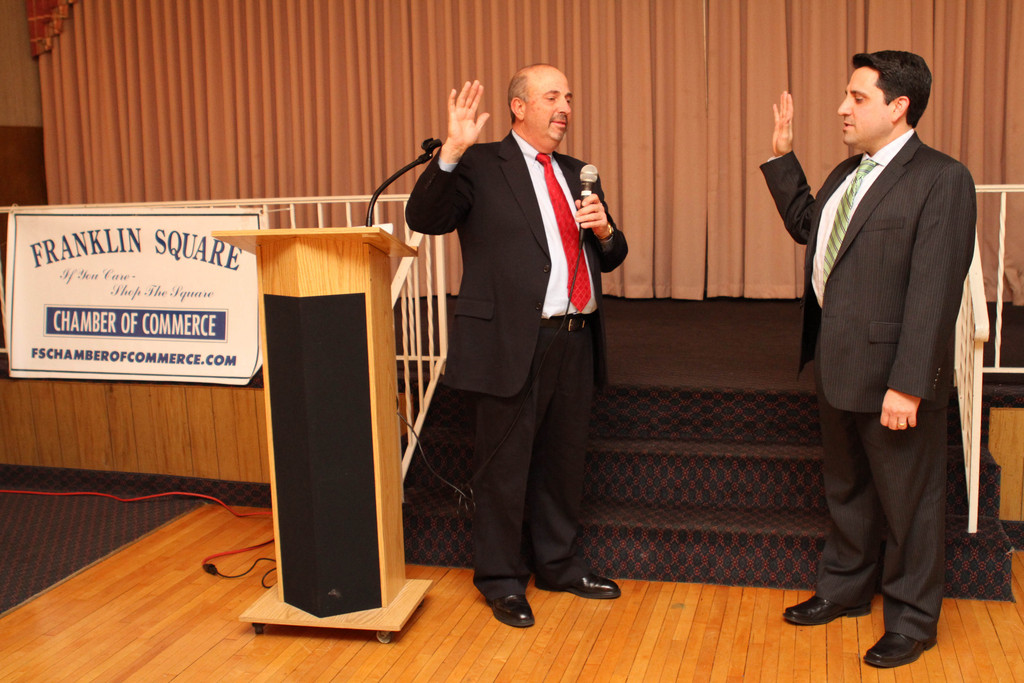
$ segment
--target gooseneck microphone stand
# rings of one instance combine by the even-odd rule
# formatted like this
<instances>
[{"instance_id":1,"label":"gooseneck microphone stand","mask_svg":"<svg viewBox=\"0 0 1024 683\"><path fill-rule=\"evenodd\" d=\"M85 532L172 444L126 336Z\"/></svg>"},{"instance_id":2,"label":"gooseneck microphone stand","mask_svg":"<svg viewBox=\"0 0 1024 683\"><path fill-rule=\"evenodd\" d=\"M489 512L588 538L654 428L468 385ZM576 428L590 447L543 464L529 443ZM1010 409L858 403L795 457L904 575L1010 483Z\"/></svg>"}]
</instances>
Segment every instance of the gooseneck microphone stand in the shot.
<instances>
[{"instance_id":1,"label":"gooseneck microphone stand","mask_svg":"<svg viewBox=\"0 0 1024 683\"><path fill-rule=\"evenodd\" d=\"M370 200L366 216L365 227L370 227L372 224L372 216L374 207L378 198L386 188L401 176L416 166L426 163L431 159L435 150L442 146L441 140L432 138L428 138L422 142L421 149L425 152L412 162L399 170L391 176L380 186L376 190L373 194Z\"/></svg>"}]
</instances>

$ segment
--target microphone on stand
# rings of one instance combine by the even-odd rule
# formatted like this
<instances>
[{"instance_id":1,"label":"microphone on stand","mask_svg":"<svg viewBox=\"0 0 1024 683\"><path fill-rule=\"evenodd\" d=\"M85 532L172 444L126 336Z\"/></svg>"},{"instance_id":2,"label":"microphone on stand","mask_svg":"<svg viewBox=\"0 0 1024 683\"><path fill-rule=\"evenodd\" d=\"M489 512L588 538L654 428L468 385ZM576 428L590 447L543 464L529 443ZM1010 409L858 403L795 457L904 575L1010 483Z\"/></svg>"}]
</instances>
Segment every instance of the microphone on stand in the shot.
<instances>
[{"instance_id":1,"label":"microphone on stand","mask_svg":"<svg viewBox=\"0 0 1024 683\"><path fill-rule=\"evenodd\" d=\"M365 227L370 227L372 223L372 215L375 204L378 198L387 187L402 175L418 165L428 162L432 158L434 151L442 146L441 140L432 138L428 138L421 143L421 148L424 152L419 157L392 175L380 186L376 190L373 194L370 200L366 216Z\"/></svg>"}]
</instances>

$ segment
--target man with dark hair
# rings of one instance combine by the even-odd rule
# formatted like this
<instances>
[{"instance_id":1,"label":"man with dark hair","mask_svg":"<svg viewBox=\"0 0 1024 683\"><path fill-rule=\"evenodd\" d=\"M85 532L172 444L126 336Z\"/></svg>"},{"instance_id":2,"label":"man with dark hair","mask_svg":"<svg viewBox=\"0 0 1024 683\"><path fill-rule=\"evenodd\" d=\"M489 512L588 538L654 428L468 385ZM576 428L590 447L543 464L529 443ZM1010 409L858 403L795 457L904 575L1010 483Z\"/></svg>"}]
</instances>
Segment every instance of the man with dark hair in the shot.
<instances>
[{"instance_id":1,"label":"man with dark hair","mask_svg":"<svg viewBox=\"0 0 1024 683\"><path fill-rule=\"evenodd\" d=\"M565 75L550 65L535 65L519 70L508 87L513 130L499 143L475 144L488 113L477 114L483 86L474 81L449 94L448 136L439 153L419 179L406 207L410 228L430 235L458 231L464 270L454 317L445 381L452 387L472 392L476 399L473 495L474 582L500 622L519 628L535 622L525 594L530 572L520 551L524 516L528 519L538 589L570 592L581 597L607 599L621 595L615 582L592 573L578 551L576 540L582 495L584 458L593 388L606 380L600 273L615 269L627 255L627 242L608 214L599 180L590 195L581 199L581 161L555 152L570 123L572 95Z\"/></svg>"},{"instance_id":2,"label":"man with dark hair","mask_svg":"<svg viewBox=\"0 0 1024 683\"><path fill-rule=\"evenodd\" d=\"M760 167L788 231L797 242L806 245L802 366L813 357L824 452L823 477L832 526L820 559L815 596L784 611L784 619L797 625L822 625L836 618L868 615L880 567L885 634L863 657L870 666L893 667L913 662L934 645L945 578L944 553L947 411L952 369L954 327L975 240L976 201L972 176L961 163L923 144L913 129L927 105L932 77L923 59L910 53L889 51L855 55L854 68L839 111L844 141L859 153L833 169L815 198L793 153L793 99L787 91L774 108L773 158Z\"/></svg>"},{"instance_id":3,"label":"man with dark hair","mask_svg":"<svg viewBox=\"0 0 1024 683\"><path fill-rule=\"evenodd\" d=\"M931 74L924 60L916 54L898 51L882 51L874 53L862 53L854 55L852 62L854 69L866 67L878 73L876 85L882 92L886 104L902 95L909 99L906 116L907 123L911 128L916 127L927 106L930 96Z\"/></svg>"}]
</instances>

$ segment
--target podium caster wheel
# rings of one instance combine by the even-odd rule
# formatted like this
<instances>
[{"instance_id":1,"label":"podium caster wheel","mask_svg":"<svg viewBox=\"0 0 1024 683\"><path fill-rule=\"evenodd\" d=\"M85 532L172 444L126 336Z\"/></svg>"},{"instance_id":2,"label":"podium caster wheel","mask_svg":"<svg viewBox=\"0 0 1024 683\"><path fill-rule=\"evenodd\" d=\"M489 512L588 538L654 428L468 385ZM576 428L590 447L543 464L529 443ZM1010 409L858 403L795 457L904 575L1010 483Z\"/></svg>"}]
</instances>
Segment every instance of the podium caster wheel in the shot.
<instances>
[{"instance_id":1,"label":"podium caster wheel","mask_svg":"<svg viewBox=\"0 0 1024 683\"><path fill-rule=\"evenodd\" d=\"M265 624L260 623L254 623L253 628L256 635L260 635L264 633Z\"/></svg>"},{"instance_id":2,"label":"podium caster wheel","mask_svg":"<svg viewBox=\"0 0 1024 683\"><path fill-rule=\"evenodd\" d=\"M387 644L392 641L393 633L386 631L377 631L377 637L378 641L383 644Z\"/></svg>"}]
</instances>

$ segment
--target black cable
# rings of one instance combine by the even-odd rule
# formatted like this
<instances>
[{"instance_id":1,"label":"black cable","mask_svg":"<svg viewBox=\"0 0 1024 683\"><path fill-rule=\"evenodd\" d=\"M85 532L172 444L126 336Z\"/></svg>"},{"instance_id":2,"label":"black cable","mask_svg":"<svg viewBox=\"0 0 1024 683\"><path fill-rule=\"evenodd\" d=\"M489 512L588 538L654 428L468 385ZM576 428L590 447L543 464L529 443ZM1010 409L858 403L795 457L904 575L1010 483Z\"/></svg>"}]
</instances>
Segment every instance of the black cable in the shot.
<instances>
[{"instance_id":1,"label":"black cable","mask_svg":"<svg viewBox=\"0 0 1024 683\"><path fill-rule=\"evenodd\" d=\"M267 584L266 581L267 577L271 574L277 571L277 566L267 571L261 578L261 586L266 589L272 588L271 587L276 584Z\"/></svg>"},{"instance_id":2,"label":"black cable","mask_svg":"<svg viewBox=\"0 0 1024 683\"><path fill-rule=\"evenodd\" d=\"M234 579L241 578L251 573L259 563L264 561L271 562L276 562L275 558L270 558L262 557L255 560L249 568L240 574L230 575L221 573L213 563L207 563L203 564L203 568L206 572L219 578Z\"/></svg>"},{"instance_id":3,"label":"black cable","mask_svg":"<svg viewBox=\"0 0 1024 683\"><path fill-rule=\"evenodd\" d=\"M432 474L436 478L459 494L459 509L465 509L468 513L472 504L472 496L464 491L437 472L431 464L423 448L421 438L414 428L400 412L397 412L399 419L403 422L410 433L416 440L416 447L420 454L421 459Z\"/></svg>"}]
</instances>

